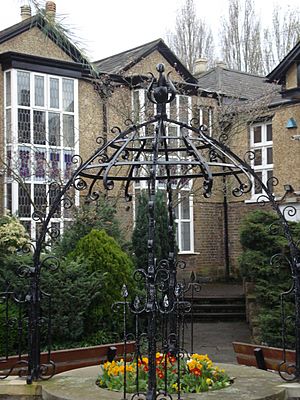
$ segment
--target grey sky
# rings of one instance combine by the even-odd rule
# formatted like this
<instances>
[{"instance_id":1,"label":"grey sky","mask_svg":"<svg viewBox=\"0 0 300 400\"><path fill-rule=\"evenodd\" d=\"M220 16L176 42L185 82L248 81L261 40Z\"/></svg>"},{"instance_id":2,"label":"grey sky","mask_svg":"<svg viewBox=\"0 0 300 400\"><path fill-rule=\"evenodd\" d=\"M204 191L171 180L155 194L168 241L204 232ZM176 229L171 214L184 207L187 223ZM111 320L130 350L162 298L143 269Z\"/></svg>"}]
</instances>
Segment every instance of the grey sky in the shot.
<instances>
[{"instance_id":1,"label":"grey sky","mask_svg":"<svg viewBox=\"0 0 300 400\"><path fill-rule=\"evenodd\" d=\"M63 19L64 24L74 29L76 35L80 40L92 60L100 59L137 46L161 37L165 37L168 30L172 30L175 24L176 12L182 5L185 0L153 0L149 1L143 0L87 0L83 1L65 0L56 0L58 16ZM225 14L227 0L195 0L198 16L205 19L217 35L219 29L220 16ZM26 4L26 0L1 0L0 30L20 21L20 5ZM276 0L268 0L260 1L256 0L258 9L264 21L270 14L270 8ZM284 7L290 4L294 7L298 6L300 0L283 0L279 3Z\"/></svg>"}]
</instances>

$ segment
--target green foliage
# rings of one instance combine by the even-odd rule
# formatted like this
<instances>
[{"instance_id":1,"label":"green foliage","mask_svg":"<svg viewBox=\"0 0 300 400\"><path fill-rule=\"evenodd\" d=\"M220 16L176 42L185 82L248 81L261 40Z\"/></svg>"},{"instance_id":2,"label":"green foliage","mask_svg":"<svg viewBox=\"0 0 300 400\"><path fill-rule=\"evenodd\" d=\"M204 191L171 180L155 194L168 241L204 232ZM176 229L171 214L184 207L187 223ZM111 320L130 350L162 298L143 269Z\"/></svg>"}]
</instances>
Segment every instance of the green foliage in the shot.
<instances>
[{"instance_id":1,"label":"green foliage","mask_svg":"<svg viewBox=\"0 0 300 400\"><path fill-rule=\"evenodd\" d=\"M123 251L116 241L103 230L99 231L94 229L87 235L80 239L74 251L69 255L68 259L84 260L87 266L89 273L96 273L101 274L101 289L99 295L93 300L89 309L89 318L85 327L85 331L88 335L95 334L101 329L117 333L121 331L120 318L120 313L112 314L112 305L117 301L122 301L121 292L123 284L127 285L129 292L132 292L133 286L132 274L133 272L133 265L131 260L127 254Z\"/></svg>"},{"instance_id":2,"label":"green foliage","mask_svg":"<svg viewBox=\"0 0 300 400\"><path fill-rule=\"evenodd\" d=\"M258 321L260 333L260 341L272 346L282 347L281 331L282 327L280 304L280 295L291 287L292 283L292 276L289 263L289 252L288 243L283 234L280 224L276 226L277 217L274 213L258 210L247 215L241 225L240 236L243 252L240 258L240 268L242 276L248 280L255 282L255 291L257 303L259 307ZM293 348L295 339L295 334L292 320L288 319L286 324L287 346ZM285 302L286 315L294 315L294 308L293 297L289 295ZM290 223L290 228L296 240L300 238L300 224Z\"/></svg>"},{"instance_id":3,"label":"green foliage","mask_svg":"<svg viewBox=\"0 0 300 400\"><path fill-rule=\"evenodd\" d=\"M135 260L137 268L145 268L147 265L147 261L148 221L149 221L148 214L148 197L145 191L142 191L138 198L138 202L135 227L132 237L132 241L133 251L135 255ZM155 251L157 260L167 259L171 246L168 230L168 212L166 202L166 195L164 191L157 191L155 199L155 217L156 221L155 234Z\"/></svg>"},{"instance_id":4,"label":"green foliage","mask_svg":"<svg viewBox=\"0 0 300 400\"><path fill-rule=\"evenodd\" d=\"M47 270L43 271L41 279L41 285L43 290L47 293L51 294L52 310L52 339L53 343L67 344L84 341L89 342L89 336L85 329L90 317L89 312L91 305L101 297L101 287L102 277L100 273L89 271L88 264L81 260L73 261L67 260L62 260L59 268L55 271Z\"/></svg>"},{"instance_id":5,"label":"green foliage","mask_svg":"<svg viewBox=\"0 0 300 400\"><path fill-rule=\"evenodd\" d=\"M12 254L13 253L27 243L29 238L25 228L16 217L7 215L0 218L0 249L2 256L8 253Z\"/></svg>"},{"instance_id":6,"label":"green foliage","mask_svg":"<svg viewBox=\"0 0 300 400\"><path fill-rule=\"evenodd\" d=\"M122 241L119 224L116 218L116 209L105 197L100 197L98 201L79 207L75 210L72 223L65 229L64 233L59 242L55 245L54 252L59 256L65 256L74 250L79 240L89 233L94 229L99 230L104 229L107 233L109 235L116 239L120 244Z\"/></svg>"}]
</instances>

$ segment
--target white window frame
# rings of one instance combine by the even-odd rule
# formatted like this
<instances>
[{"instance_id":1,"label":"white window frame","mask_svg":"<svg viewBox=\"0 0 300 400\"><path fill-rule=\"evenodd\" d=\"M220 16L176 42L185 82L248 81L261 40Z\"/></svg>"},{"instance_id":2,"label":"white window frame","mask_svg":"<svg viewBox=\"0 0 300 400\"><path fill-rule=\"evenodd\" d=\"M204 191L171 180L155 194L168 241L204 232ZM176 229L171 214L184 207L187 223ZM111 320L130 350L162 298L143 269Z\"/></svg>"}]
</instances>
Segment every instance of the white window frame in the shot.
<instances>
[{"instance_id":1,"label":"white window frame","mask_svg":"<svg viewBox=\"0 0 300 400\"><path fill-rule=\"evenodd\" d=\"M273 173L274 164L273 161L273 131L272 134L272 140L267 140L267 126L270 125L272 126L272 122L273 121L269 120L264 122L252 124L250 127L250 147L251 151L255 153L257 150L261 151L261 164L255 166L255 160L257 160L257 157L251 161L251 166L256 173L261 173L263 182L266 186L268 179L268 173ZM251 193L251 200L255 201L259 197L265 193L263 190L259 193L255 193L255 182L253 178L252 183L253 183ZM254 141L254 129L257 127L261 127L261 141L256 143ZM272 148L272 163L268 163L267 158L267 149Z\"/></svg>"},{"instance_id":2,"label":"white window frame","mask_svg":"<svg viewBox=\"0 0 300 400\"><path fill-rule=\"evenodd\" d=\"M190 179L189 185L180 189L175 196L175 190L173 194L174 199L174 203L178 203L178 218L175 219L175 224L178 231L178 237L182 238L181 237L182 223L190 222L190 250L182 251L181 248L181 239L177 240L177 245L179 249L179 254L194 254L194 229L193 206L193 196L191 193L189 196L189 219L182 219L181 214L180 199L183 193L191 190L192 186L192 183ZM139 102L141 106L141 111L139 114L140 121L146 121L145 111L146 93L146 89L137 89L132 92L132 105L133 115L135 115L134 104L134 93L139 92ZM188 99L188 124L192 117L192 100L190 96L180 95L175 96L176 106L176 121L180 121L180 100L182 96ZM134 183L134 190L142 190L147 188L147 181L142 181ZM174 124L169 127L176 127L176 136L179 137L180 135L180 126ZM158 183L157 181L157 188L160 190L165 190L167 185ZM134 221L135 221L136 195L133 196ZM170 116L170 104L167 104L166 107L167 115ZM167 126L167 134L168 136L169 126ZM145 134L145 128L143 128L143 134Z\"/></svg>"},{"instance_id":3,"label":"white window frame","mask_svg":"<svg viewBox=\"0 0 300 400\"><path fill-rule=\"evenodd\" d=\"M38 149L45 150L46 156L46 165L50 164L50 155L51 151L60 153L60 160L59 167L61 174L64 173L64 155L70 151L74 154L79 154L79 118L78 111L79 107L78 102L78 80L65 76L58 76L51 74L47 74L19 69L11 69L4 72L4 97L5 101L4 112L4 140L5 160L7 156L7 150L11 148L12 160L18 159L19 149L24 146L29 149L31 154L30 163L30 176L24 179L25 183L30 184L30 191L31 199L34 199L34 184L45 184L48 192L50 180L46 170L45 177L40 179L35 176L34 170L35 160L34 161L35 153ZM30 106L18 105L18 94L17 79L18 71L25 72L30 74ZM30 110L30 143L23 144L18 141L18 108ZM46 136L46 140L45 144L34 144L33 119L33 111L45 111ZM74 84L74 112L71 112L63 110L62 97L62 85L63 79L73 80ZM49 122L48 113L55 112L60 115L60 146L50 145L48 138L49 132ZM11 205L13 215L18 215L19 203L19 185L15 179L13 179L5 174L4 205L6 208L8 204L6 183L12 183L12 194ZM63 138L63 115L73 115L74 119L74 147L64 147ZM44 106L35 106L35 76L40 76L44 77ZM50 78L54 78L59 80L59 108L50 108ZM32 219L33 207L31 204L31 213L30 217L20 217L20 221L31 222L31 236L33 240L36 238L36 223ZM8 72L11 76L11 105L6 107L6 78ZM11 143L7 143L7 136L6 113L6 109L11 109ZM70 218L63 217L63 209L61 209L61 216L52 218L50 223L60 223L60 231L63 232L64 226L64 221L69 221ZM79 206L79 193L75 192L75 204ZM46 212L49 210L49 200ZM64 181L63 175L60 182Z\"/></svg>"}]
</instances>

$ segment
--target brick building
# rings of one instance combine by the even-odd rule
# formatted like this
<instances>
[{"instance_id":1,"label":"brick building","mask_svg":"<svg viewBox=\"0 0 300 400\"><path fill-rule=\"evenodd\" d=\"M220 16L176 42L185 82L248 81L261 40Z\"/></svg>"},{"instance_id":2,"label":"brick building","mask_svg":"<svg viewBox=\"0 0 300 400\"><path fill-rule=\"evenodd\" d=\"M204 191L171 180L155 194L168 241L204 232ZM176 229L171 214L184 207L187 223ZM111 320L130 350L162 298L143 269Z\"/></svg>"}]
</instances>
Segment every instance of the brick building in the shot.
<instances>
[{"instance_id":1,"label":"brick building","mask_svg":"<svg viewBox=\"0 0 300 400\"><path fill-rule=\"evenodd\" d=\"M49 183L54 179L65 182L71 174L71 157L79 152L84 160L95 149L97 136L101 133L105 140L111 136L111 128L116 125L124 128L124 121L128 118L135 121L145 119L155 111L147 103L144 80L149 71L156 75L155 66L163 62L180 92L168 110L169 114L188 123L196 114L200 124L208 125L208 133L216 138L226 131L232 148L241 157L251 149L256 155L253 167L265 183L274 174L281 184L273 188L277 198L296 206L297 212L293 218L300 221L300 143L296 125L300 121L299 92L300 78L297 60L300 50L298 45L268 77L270 82L276 81L277 85L267 83L264 78L229 70L222 64L206 72L204 59L199 61L194 77L161 39L146 44L94 63L94 73L80 53L51 23L55 17L55 3L48 1L46 5L46 17L31 15L28 6L22 6L22 21L0 33L0 61L2 68L0 75L0 106L1 112L0 123L1 157L4 162L1 180L0 205L18 216L27 227L34 240L38 231L38 224L30 218L34 210L30 197L39 208L50 204L55 193L48 193ZM224 277L225 273L236 272L239 251L238 228L243 215L257 206L256 199L261 193L261 187L254 185L251 193L243 198L235 198L230 195L230 182L225 182L228 190L224 195L223 180L218 180L212 197L208 200L200 196L197 181L175 193L178 203L176 214L178 245L181 258L187 261L189 271L193 269L203 276ZM119 195L118 209L123 228L130 235L134 218L135 200L129 207ZM62 209L50 223L62 230L70 220L70 215ZM179 136L178 128L169 126L170 132ZM284 85L284 91L279 93L278 83ZM291 185L286 193L283 189L284 184ZM106 90L113 92L109 96L105 95Z\"/></svg>"}]
</instances>

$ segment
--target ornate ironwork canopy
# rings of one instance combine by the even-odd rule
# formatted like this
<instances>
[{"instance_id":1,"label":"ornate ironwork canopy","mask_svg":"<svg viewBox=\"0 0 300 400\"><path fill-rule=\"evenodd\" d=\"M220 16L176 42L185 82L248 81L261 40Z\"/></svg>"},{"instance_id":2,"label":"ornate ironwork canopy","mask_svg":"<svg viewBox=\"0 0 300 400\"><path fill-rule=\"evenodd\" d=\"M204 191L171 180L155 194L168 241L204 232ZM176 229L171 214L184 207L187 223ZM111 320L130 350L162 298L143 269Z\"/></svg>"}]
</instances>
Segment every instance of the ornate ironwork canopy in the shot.
<instances>
[{"instance_id":1,"label":"ornate ironwork canopy","mask_svg":"<svg viewBox=\"0 0 300 400\"><path fill-rule=\"evenodd\" d=\"M118 305L124 307L125 320L127 307L136 317L136 358L141 357L141 339L147 337L148 343L149 373L148 389L146 394L140 394L138 384L133 398L145 398L153 400L159 397L171 399L171 395L166 392L157 395L155 358L158 342L162 344L164 354L171 353L177 357L178 365L178 380L180 388L180 360L184 351L180 341L180 331L179 324L184 313L191 306L183 298L186 287L177 281L177 268L172 195L173 184L185 186L188 180L202 179L203 196L208 197L212 194L214 178L232 176L235 183L232 187L232 195L239 196L250 191L255 179L260 184L264 192L257 200L262 203L269 201L278 216L277 222L288 241L293 282L292 291L295 297L296 311L296 364L289 367L284 359L282 370L298 379L300 374L300 251L291 234L285 213L280 210L269 184L265 184L248 163L255 156L250 152L246 153L247 160L242 160L225 145L223 136L218 140L209 135L205 126L199 126L199 121L192 119L189 124L169 117L167 111L167 104L175 100L176 90L168 75L164 75L164 66L160 63L156 68L159 74L158 78L152 77L147 92L148 100L156 106L156 113L149 121L138 123L127 121L127 127L123 132L118 128L113 128L114 137L108 142L101 138L98 139L98 148L87 161L83 161L79 155L72 158L77 168L70 180L64 185L54 184L57 195L49 208L49 213L36 211L32 217L41 224L40 234L34 246L32 267L25 268L21 275L29 278L30 282L24 301L28 307L28 362L22 360L21 355L18 364L25 363L27 367L27 379L29 383L46 375L51 378L55 371L49 346L47 365L41 365L40 348L41 324L43 320L41 313L41 300L43 293L40 287L40 272L43 267L57 268L60 262L51 256L41 261L43 246L46 236L57 237L57 233L49 223L62 203L66 209L72 206L72 189L84 190L92 201L99 197L99 190L112 190L116 182L125 182L125 199L131 201L132 183L146 180L149 194L148 211L148 261L144 268L136 271L135 276L140 282L144 282L145 299L136 298L132 305L127 301L128 293L127 288L123 289L124 302ZM155 193L158 181L165 181L168 205L170 251L167 260L157 260L155 248ZM146 314L147 323L146 332L140 332L138 317ZM171 134L170 126L179 126L179 135ZM158 336L158 322L160 316L163 336ZM277 179L271 178L272 185L277 185ZM124 328L124 339L126 344L128 336ZM2 294L6 300L12 293ZM126 399L126 383L123 390ZM294 213L289 207L287 213Z\"/></svg>"},{"instance_id":2,"label":"ornate ironwork canopy","mask_svg":"<svg viewBox=\"0 0 300 400\"><path fill-rule=\"evenodd\" d=\"M166 104L171 103L174 99L177 92L169 77L164 75L164 66L160 63L157 67L159 74L158 80L153 76L147 91L148 100L156 105L156 115L148 121L136 124L127 119L128 128L123 131L116 127L111 130L115 135L112 140L102 145L89 160L80 166L77 175L83 179L77 179L76 184L77 188L89 187L89 193L92 197L96 181L102 180L104 189L109 190L113 189L116 181L126 181L126 197L130 199L130 183L137 181L149 181L154 178L158 181L170 181L180 183L197 178L203 178L203 195L208 198L211 194L214 177L229 175L236 177L236 183L232 193L237 196L250 191L252 184L251 178L244 161L235 156L227 146L208 135L206 125L199 126L199 120L192 119L190 125L170 118L166 111ZM180 128L180 134L173 135L168 128L172 125ZM91 180L91 185L82 180L87 178ZM103 141L99 137L98 142Z\"/></svg>"}]
</instances>

